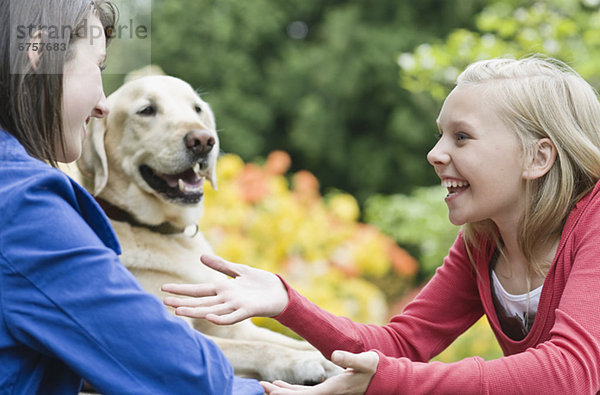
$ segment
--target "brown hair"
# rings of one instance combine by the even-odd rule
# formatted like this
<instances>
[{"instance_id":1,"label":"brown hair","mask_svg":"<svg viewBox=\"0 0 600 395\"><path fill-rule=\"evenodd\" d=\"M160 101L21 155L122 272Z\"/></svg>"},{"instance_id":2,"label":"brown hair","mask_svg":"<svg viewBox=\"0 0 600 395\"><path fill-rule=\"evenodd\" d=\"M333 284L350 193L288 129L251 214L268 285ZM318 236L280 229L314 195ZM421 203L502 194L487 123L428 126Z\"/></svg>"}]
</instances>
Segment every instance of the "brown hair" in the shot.
<instances>
[{"instance_id":1,"label":"brown hair","mask_svg":"<svg viewBox=\"0 0 600 395\"><path fill-rule=\"evenodd\" d=\"M69 49L72 43L81 38L77 33L86 25L88 16L93 13L99 18L108 41L113 30L117 15L116 8L109 0L0 0L0 7L3 11L0 15L0 128L13 135L25 148L30 155L38 159L47 161L55 167L58 148L64 148L62 117L63 83L63 69L65 62L74 55ZM57 50L46 50L42 46L38 66L34 67L29 60L27 48L35 34L40 34L41 44L52 43Z\"/></svg>"}]
</instances>

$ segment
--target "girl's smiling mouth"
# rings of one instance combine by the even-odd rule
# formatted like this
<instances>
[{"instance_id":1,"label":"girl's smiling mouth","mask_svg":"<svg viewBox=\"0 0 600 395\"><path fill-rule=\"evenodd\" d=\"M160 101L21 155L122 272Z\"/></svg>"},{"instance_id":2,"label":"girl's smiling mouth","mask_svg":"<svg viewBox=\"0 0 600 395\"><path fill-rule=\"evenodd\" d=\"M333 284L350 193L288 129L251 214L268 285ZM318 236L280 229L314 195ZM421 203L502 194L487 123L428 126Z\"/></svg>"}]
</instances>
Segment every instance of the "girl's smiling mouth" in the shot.
<instances>
[{"instance_id":1,"label":"girl's smiling mouth","mask_svg":"<svg viewBox=\"0 0 600 395\"><path fill-rule=\"evenodd\" d=\"M454 179L442 179L442 187L447 188L448 190L448 194L446 197L446 199L452 198L469 188L469 184L467 181Z\"/></svg>"}]
</instances>

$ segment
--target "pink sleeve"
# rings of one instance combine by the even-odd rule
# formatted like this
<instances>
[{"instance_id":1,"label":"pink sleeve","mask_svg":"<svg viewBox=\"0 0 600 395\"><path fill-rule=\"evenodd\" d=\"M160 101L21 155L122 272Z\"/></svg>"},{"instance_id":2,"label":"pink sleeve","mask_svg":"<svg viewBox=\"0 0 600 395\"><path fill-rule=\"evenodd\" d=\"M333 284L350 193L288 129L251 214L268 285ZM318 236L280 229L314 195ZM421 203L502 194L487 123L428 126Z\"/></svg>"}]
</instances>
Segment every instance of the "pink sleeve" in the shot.
<instances>
[{"instance_id":1,"label":"pink sleeve","mask_svg":"<svg viewBox=\"0 0 600 395\"><path fill-rule=\"evenodd\" d=\"M510 394L597 394L600 388L600 372L598 362L600 355L599 342L561 310L557 310L556 323L552 339L524 352L490 361L485 361L478 357L467 358L453 363L432 362L428 363L413 362L406 358L393 358L378 352L380 359L377 370L369 386L367 394L397 393L424 394L429 393Z\"/></svg>"},{"instance_id":2,"label":"pink sleeve","mask_svg":"<svg viewBox=\"0 0 600 395\"><path fill-rule=\"evenodd\" d=\"M380 358L377 370L368 388L366 395L390 394L398 394L402 393L411 394L479 394L490 392L481 379L484 360L478 357L468 358L456 363L428 362L413 362L406 358L393 358L383 355L380 351L376 351ZM508 390L502 393L513 393Z\"/></svg>"},{"instance_id":3,"label":"pink sleeve","mask_svg":"<svg viewBox=\"0 0 600 395\"><path fill-rule=\"evenodd\" d=\"M381 354L377 371L369 387L368 394L391 393L400 391L413 394L430 393L480 393L503 394L507 393L532 394L598 394L600 390L600 251L597 244L600 231L600 215L589 215L581 219L569 242L559 254L565 264L557 265L556 282L550 282L555 287L552 298L560 298L549 340L519 353L489 361L484 361L476 357L449 364L412 362L405 358L395 358Z\"/></svg>"},{"instance_id":4,"label":"pink sleeve","mask_svg":"<svg viewBox=\"0 0 600 395\"><path fill-rule=\"evenodd\" d=\"M288 290L290 301L285 310L275 318L311 343L329 358L332 352L339 349L357 353L374 349L379 350L389 357L406 357L414 361L427 361L447 347L455 338L473 324L483 313L478 293L475 273L468 259L462 238L459 236L444 263L414 301L409 304L401 315L395 317L385 326L379 326L355 323L348 318L336 316L321 309L309 301L284 282Z\"/></svg>"},{"instance_id":5,"label":"pink sleeve","mask_svg":"<svg viewBox=\"0 0 600 395\"><path fill-rule=\"evenodd\" d=\"M328 358L336 348L356 353L374 349L381 356L378 368L368 389L367 394L393 393L531 393L559 394L570 393L597 393L600 389L600 321L599 317L600 295L600 249L597 245L600 223L597 218L586 224L580 224L575 240L567 251L563 252L565 258L572 261L562 296L557 294L561 299L549 340L523 352L489 361L473 357L449 364L438 362L424 363L443 349L459 334L472 324L482 313L474 274L470 268L462 243L458 240L430 282L401 315L394 317L388 325L382 327L354 323L349 319L332 315L312 304L288 286L290 302L287 308L276 318L313 344Z\"/></svg>"}]
</instances>

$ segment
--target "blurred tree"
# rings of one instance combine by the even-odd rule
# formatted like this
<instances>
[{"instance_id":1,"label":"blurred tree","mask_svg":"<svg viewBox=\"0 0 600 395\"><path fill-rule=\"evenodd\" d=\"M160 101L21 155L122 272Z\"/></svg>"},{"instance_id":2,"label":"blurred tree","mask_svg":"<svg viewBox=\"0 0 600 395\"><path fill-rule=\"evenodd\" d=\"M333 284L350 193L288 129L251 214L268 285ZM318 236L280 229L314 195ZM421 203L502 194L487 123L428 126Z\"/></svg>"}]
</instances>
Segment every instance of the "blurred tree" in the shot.
<instances>
[{"instance_id":1,"label":"blurred tree","mask_svg":"<svg viewBox=\"0 0 600 395\"><path fill-rule=\"evenodd\" d=\"M563 60L573 67L596 88L600 88L600 0L547 0L543 1L521 0L492 1L475 18L476 30L456 29L445 39L418 46L413 52L401 54L398 59L401 68L402 84L405 88L415 92L427 92L440 102L450 90L458 73L470 63L476 60L500 56L519 57L534 53L541 53Z\"/></svg>"},{"instance_id":2,"label":"blurred tree","mask_svg":"<svg viewBox=\"0 0 600 395\"><path fill-rule=\"evenodd\" d=\"M382 193L406 192L416 185L429 185L436 179L426 163L425 154L434 142L435 118L438 108L435 102L410 93L399 86L397 58L400 53L412 50L416 45L444 36L457 27L472 28L473 16L483 8L486 0L462 0L458 3L439 0L366 2L358 0L251 0L154 0L152 18L152 60L170 74L185 79L202 92L215 111L224 151L240 154L245 160L257 160L276 148L286 150L293 155L294 170L305 168L313 171L325 188L333 186L354 194L361 202L375 191Z\"/></svg>"}]
</instances>

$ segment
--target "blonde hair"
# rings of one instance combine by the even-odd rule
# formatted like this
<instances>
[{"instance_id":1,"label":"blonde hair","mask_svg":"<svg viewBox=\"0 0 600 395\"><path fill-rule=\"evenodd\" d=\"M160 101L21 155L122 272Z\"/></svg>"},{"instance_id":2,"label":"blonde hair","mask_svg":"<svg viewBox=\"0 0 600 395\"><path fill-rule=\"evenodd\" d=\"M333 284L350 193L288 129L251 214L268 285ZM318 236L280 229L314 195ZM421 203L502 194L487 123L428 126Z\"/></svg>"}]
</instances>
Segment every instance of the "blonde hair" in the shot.
<instances>
[{"instance_id":1,"label":"blonde hair","mask_svg":"<svg viewBox=\"0 0 600 395\"><path fill-rule=\"evenodd\" d=\"M559 238L567 217L576 202L592 189L600 177L600 105L597 92L569 66L555 59L537 55L517 60L511 59L493 59L472 63L457 79L457 86L471 84L484 84L486 91L497 106L499 116L515 131L521 146L524 160L531 158L536 141L543 138L549 138L556 146L557 156L551 169L542 178L526 181L526 197L525 210L519 224L518 235L519 246L529 264L529 272L545 275L550 263L543 261L543 248ZM465 224L463 228L463 236L467 246L474 246L483 239L495 243L501 252L501 243L496 226L490 219L478 222Z\"/></svg>"}]
</instances>

